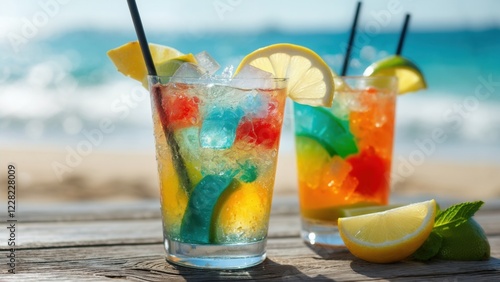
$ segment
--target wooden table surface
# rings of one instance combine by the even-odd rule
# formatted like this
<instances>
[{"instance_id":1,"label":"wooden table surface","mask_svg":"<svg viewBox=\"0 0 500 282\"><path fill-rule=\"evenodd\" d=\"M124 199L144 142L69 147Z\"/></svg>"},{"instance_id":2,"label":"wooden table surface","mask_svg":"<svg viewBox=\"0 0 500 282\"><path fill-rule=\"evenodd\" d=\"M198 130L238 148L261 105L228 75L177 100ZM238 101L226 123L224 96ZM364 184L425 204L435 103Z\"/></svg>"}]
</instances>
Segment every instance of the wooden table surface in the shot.
<instances>
[{"instance_id":1,"label":"wooden table surface","mask_svg":"<svg viewBox=\"0 0 500 282\"><path fill-rule=\"evenodd\" d=\"M44 205L20 204L16 216L16 274L9 274L6 265L8 251L6 227L2 227L0 243L1 281L199 281L239 280L288 281L315 280L336 281L500 281L500 206L498 201L488 201L475 217L486 231L491 247L491 257L489 261L467 262L433 261L426 263L410 261L382 265L369 263L355 258L346 250L335 250L309 247L299 239L299 223L296 197L287 196L274 198L267 249L267 259L260 265L244 270L223 271L190 269L169 264L165 260L162 238L159 203L155 201L127 203L89 203ZM3 214L2 222L7 223Z\"/></svg>"}]
</instances>

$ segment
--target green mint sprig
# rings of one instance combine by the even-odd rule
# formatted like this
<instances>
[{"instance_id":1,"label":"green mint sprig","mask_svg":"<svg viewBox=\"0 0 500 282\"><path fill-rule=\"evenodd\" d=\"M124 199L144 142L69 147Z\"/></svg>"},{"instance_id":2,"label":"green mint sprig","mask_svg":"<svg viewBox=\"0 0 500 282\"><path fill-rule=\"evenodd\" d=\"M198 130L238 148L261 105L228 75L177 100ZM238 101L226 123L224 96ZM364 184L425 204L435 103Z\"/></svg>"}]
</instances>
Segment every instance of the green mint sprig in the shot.
<instances>
[{"instance_id":1,"label":"green mint sprig","mask_svg":"<svg viewBox=\"0 0 500 282\"><path fill-rule=\"evenodd\" d=\"M415 260L425 261L429 260L438 254L441 248L443 239L443 233L448 232L453 232L454 229L468 221L481 207L485 203L482 201L477 201L473 202L467 202L454 205L443 211L438 212L435 219L435 223L432 232L424 243L412 256Z\"/></svg>"},{"instance_id":2,"label":"green mint sprig","mask_svg":"<svg viewBox=\"0 0 500 282\"><path fill-rule=\"evenodd\" d=\"M455 205L450 207L444 211L439 213L436 217L433 232L435 228L438 231L443 230L449 228L457 227L464 223L476 213L484 203L483 201L477 201L475 202L467 202Z\"/></svg>"}]
</instances>

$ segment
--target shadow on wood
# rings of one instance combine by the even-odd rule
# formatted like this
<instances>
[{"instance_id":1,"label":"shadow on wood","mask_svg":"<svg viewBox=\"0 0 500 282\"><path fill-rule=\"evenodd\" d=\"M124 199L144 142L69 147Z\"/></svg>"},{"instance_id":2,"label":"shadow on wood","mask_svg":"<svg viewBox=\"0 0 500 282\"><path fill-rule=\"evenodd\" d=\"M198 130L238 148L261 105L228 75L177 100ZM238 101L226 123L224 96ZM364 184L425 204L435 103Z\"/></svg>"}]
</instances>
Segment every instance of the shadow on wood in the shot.
<instances>
[{"instance_id":1,"label":"shadow on wood","mask_svg":"<svg viewBox=\"0 0 500 282\"><path fill-rule=\"evenodd\" d=\"M317 275L313 277L308 276L292 265L286 265L278 263L267 258L264 262L256 266L250 268L238 270L226 270L222 271L218 270L203 270L187 268L173 265L172 266L178 270L180 275L187 281L210 281L233 280L251 280L274 281L335 281L322 275Z\"/></svg>"},{"instance_id":2,"label":"shadow on wood","mask_svg":"<svg viewBox=\"0 0 500 282\"><path fill-rule=\"evenodd\" d=\"M409 278L414 277L415 279L423 277L428 271L431 266L433 270L432 278L441 281L457 281L459 276L461 280L480 281L484 281L485 277L499 271L500 267L500 260L496 258L491 258L486 261L482 261L479 265L478 261L447 261L433 260L429 262L405 261L387 264L379 264L371 263L355 258L350 265L352 270L367 277L375 278L394 279Z\"/></svg>"},{"instance_id":3,"label":"shadow on wood","mask_svg":"<svg viewBox=\"0 0 500 282\"><path fill-rule=\"evenodd\" d=\"M342 247L335 247L319 245L318 244L312 245L308 243L304 242L305 245L320 257L318 258L313 257L313 259L332 260L351 260L354 258L347 249L348 248Z\"/></svg>"}]
</instances>

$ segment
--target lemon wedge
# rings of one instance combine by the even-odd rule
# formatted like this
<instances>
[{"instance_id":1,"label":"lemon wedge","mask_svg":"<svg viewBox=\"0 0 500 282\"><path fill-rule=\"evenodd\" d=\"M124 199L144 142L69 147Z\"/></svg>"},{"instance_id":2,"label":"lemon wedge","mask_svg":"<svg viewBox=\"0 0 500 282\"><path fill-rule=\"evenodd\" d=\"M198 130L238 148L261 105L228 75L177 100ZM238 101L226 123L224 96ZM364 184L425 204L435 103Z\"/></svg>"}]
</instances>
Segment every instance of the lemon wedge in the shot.
<instances>
[{"instance_id":1,"label":"lemon wedge","mask_svg":"<svg viewBox=\"0 0 500 282\"><path fill-rule=\"evenodd\" d=\"M288 78L288 96L293 100L297 102L315 106L331 106L334 89L333 73L330 67L324 62L322 58L313 51L305 47L292 44L281 43L264 47L256 50L244 57L235 72L236 75L245 65L250 65L271 73L278 78Z\"/></svg>"},{"instance_id":2,"label":"lemon wedge","mask_svg":"<svg viewBox=\"0 0 500 282\"><path fill-rule=\"evenodd\" d=\"M436 204L435 199L391 209L386 211L356 216L340 218L338 220L338 226L340 235L346 246L353 255L366 261L378 263L388 263L403 260L415 252L424 242L432 231L436 212Z\"/></svg>"},{"instance_id":3,"label":"lemon wedge","mask_svg":"<svg viewBox=\"0 0 500 282\"><path fill-rule=\"evenodd\" d=\"M144 60L139 42L133 41L108 51L107 54L116 67L118 71L131 78L140 81L147 89L147 78L148 72ZM187 62L196 63L195 57L191 54L184 54L177 50L171 47L150 43L149 47L154 64L157 70L157 74L161 76L171 76L182 62Z\"/></svg>"},{"instance_id":4,"label":"lemon wedge","mask_svg":"<svg viewBox=\"0 0 500 282\"><path fill-rule=\"evenodd\" d=\"M414 63L403 57L396 55L394 55L371 64L363 73L364 76L396 76L398 79L398 94L404 94L409 92L413 92L427 88L426 82L422 73Z\"/></svg>"}]
</instances>

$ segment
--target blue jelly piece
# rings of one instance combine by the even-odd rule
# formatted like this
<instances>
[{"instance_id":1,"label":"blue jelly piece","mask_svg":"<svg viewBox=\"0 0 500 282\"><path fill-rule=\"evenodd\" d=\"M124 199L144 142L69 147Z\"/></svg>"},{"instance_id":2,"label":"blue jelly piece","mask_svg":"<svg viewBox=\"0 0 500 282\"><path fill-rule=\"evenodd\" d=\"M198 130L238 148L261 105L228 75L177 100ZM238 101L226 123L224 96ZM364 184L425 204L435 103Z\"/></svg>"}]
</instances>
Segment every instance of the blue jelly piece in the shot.
<instances>
[{"instance_id":1,"label":"blue jelly piece","mask_svg":"<svg viewBox=\"0 0 500 282\"><path fill-rule=\"evenodd\" d=\"M200 132L200 143L202 148L221 149L226 149L231 148L235 140L237 127L242 117L244 112L239 108L236 109L219 107L213 107L205 117Z\"/></svg>"},{"instance_id":2,"label":"blue jelly piece","mask_svg":"<svg viewBox=\"0 0 500 282\"><path fill-rule=\"evenodd\" d=\"M180 233L181 240L186 243L191 243L206 244L210 243L210 238L213 213L216 205L221 195L233 182L234 172L233 174L217 175L207 175L199 182L193 190L190 196L182 221Z\"/></svg>"}]
</instances>

